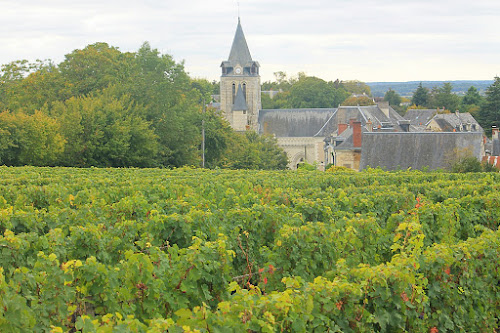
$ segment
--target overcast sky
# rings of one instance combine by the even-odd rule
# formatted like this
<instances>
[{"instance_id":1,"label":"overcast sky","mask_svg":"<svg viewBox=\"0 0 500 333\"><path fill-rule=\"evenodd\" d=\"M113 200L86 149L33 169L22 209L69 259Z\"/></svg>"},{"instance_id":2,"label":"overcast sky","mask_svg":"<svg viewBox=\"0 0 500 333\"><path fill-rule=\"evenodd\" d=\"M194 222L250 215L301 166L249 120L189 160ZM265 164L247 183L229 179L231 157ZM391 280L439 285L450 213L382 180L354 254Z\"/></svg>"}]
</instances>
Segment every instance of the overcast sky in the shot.
<instances>
[{"instance_id":1,"label":"overcast sky","mask_svg":"<svg viewBox=\"0 0 500 333\"><path fill-rule=\"evenodd\" d=\"M464 79L489 80L500 74L500 0L299 0L241 0L239 5L242 25L253 59L260 62L262 81L273 80L273 72L280 71L293 75L300 71L329 80L393 81L428 80L459 80ZM177 62L183 60L190 76L218 80L220 76L220 63L228 57L237 22L238 10L237 0L145 0L139 1L117 0L0 0L0 65L16 60L52 59L56 64L64 60L64 55L93 43L105 42L124 51L137 51L145 40L161 52L171 54Z\"/></svg>"}]
</instances>

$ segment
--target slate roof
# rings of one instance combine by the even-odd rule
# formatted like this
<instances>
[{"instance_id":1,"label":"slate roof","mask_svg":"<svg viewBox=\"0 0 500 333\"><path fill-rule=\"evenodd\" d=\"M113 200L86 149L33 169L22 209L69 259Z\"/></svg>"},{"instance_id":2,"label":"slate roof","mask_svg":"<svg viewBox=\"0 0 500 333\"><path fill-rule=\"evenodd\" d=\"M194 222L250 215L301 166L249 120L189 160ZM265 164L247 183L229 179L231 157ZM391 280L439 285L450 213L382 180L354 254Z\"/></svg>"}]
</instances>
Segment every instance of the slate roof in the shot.
<instances>
[{"instance_id":1,"label":"slate roof","mask_svg":"<svg viewBox=\"0 0 500 333\"><path fill-rule=\"evenodd\" d=\"M268 109L260 110L258 119L259 127L259 133L264 133L273 134L277 137L310 137L317 136L318 132L322 129L336 111L336 108L310 108L308 109Z\"/></svg>"},{"instance_id":2,"label":"slate roof","mask_svg":"<svg viewBox=\"0 0 500 333\"><path fill-rule=\"evenodd\" d=\"M258 120L260 133L267 133L276 135L278 137L325 137L334 134L338 131L338 123L349 124L350 120L354 119L361 122L362 128L365 131L367 125L371 120L373 128L390 131L403 131L398 122L404 119L397 112L390 108L387 116L376 104L372 106L341 106L338 108L320 108L298 109L272 109L260 110Z\"/></svg>"},{"instance_id":3,"label":"slate roof","mask_svg":"<svg viewBox=\"0 0 500 333\"><path fill-rule=\"evenodd\" d=\"M246 102L243 90L241 86L241 84L239 84L237 90L238 88L237 93L235 99L235 103L233 104L232 111L246 111L248 110L248 106Z\"/></svg>"},{"instance_id":4,"label":"slate roof","mask_svg":"<svg viewBox=\"0 0 500 333\"><path fill-rule=\"evenodd\" d=\"M433 118L443 131L452 131L455 129L460 128L460 125L464 127L468 124L472 124L476 126L476 131L483 131L478 123L470 113L451 113L447 114L437 114Z\"/></svg>"},{"instance_id":5,"label":"slate roof","mask_svg":"<svg viewBox=\"0 0 500 333\"><path fill-rule=\"evenodd\" d=\"M455 149L462 149L466 148L470 149L475 157L479 159L482 154L482 145L483 135L479 132L418 132L410 133L394 132L388 133L378 132L366 133L362 134L363 149L360 164L360 170L370 167L381 167L388 170L405 169L410 167L414 169L421 169L428 166L431 169L444 168L448 167L450 159L453 154Z\"/></svg>"},{"instance_id":6,"label":"slate roof","mask_svg":"<svg viewBox=\"0 0 500 333\"><path fill-rule=\"evenodd\" d=\"M340 106L334 117L328 120L328 123L323 126L322 129L317 136L327 136L338 131L338 124L349 124L350 120L353 119L360 121L363 128L367 129L369 122L371 122L374 129L378 129L387 128L387 130L398 131L404 131L399 125L399 121L403 119L396 111L389 107L389 117L376 105L370 106Z\"/></svg>"},{"instance_id":7,"label":"slate roof","mask_svg":"<svg viewBox=\"0 0 500 333\"><path fill-rule=\"evenodd\" d=\"M353 129L350 127L345 130L338 136L337 137L337 141L339 138L344 140L341 143L336 146L335 145L335 150L350 150L354 149L353 136Z\"/></svg>"},{"instance_id":8,"label":"slate roof","mask_svg":"<svg viewBox=\"0 0 500 333\"><path fill-rule=\"evenodd\" d=\"M425 126L432 118L435 115L437 111L436 109L409 109L404 116L405 119L410 120L410 125L417 126L421 126L425 127Z\"/></svg>"},{"instance_id":9,"label":"slate roof","mask_svg":"<svg viewBox=\"0 0 500 333\"><path fill-rule=\"evenodd\" d=\"M436 122L443 132L453 132L455 129L455 127L450 124L446 119L440 118L434 118L435 122Z\"/></svg>"},{"instance_id":10,"label":"slate roof","mask_svg":"<svg viewBox=\"0 0 500 333\"><path fill-rule=\"evenodd\" d=\"M244 35L239 18L238 19L238 23L236 31L228 60L233 66L240 64L242 67L252 62L252 58Z\"/></svg>"}]
</instances>

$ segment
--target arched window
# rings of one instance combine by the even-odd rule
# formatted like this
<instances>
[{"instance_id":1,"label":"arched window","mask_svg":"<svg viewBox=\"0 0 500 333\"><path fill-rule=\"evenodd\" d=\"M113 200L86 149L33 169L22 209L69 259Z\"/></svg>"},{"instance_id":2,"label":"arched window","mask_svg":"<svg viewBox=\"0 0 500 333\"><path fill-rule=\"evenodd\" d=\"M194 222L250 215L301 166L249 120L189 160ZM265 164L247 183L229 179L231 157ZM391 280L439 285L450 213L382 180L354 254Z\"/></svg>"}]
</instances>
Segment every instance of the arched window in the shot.
<instances>
[{"instance_id":1,"label":"arched window","mask_svg":"<svg viewBox=\"0 0 500 333\"><path fill-rule=\"evenodd\" d=\"M243 91L243 95L245 99L245 101L247 101L247 97L246 90L247 92L246 87L246 83L243 83L242 87Z\"/></svg>"},{"instance_id":2,"label":"arched window","mask_svg":"<svg viewBox=\"0 0 500 333\"><path fill-rule=\"evenodd\" d=\"M234 104L235 102L236 90L236 86L234 82L232 85L232 99L231 103Z\"/></svg>"}]
</instances>

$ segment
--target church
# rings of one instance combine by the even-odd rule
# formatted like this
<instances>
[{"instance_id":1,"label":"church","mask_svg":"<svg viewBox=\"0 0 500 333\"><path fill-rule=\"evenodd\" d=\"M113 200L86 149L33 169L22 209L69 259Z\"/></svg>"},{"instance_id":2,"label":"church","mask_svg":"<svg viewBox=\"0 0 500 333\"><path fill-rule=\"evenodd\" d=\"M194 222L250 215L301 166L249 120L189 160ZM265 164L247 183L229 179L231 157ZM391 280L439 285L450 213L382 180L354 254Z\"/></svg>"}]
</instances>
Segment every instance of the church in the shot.
<instances>
[{"instance_id":1,"label":"church","mask_svg":"<svg viewBox=\"0 0 500 333\"><path fill-rule=\"evenodd\" d=\"M429 167L432 169L445 167L445 152L456 149L472 149L474 155L479 159L484 151L482 129L464 131L450 135L425 132L400 115L386 103L367 106L341 106L329 108L289 109L262 109L261 96L260 64L252 58L239 18L228 60L221 62L220 95L220 110L235 131L254 131L260 134L273 135L289 157L289 169L296 169L299 164L304 162L317 165L319 170L330 164L360 170L364 168L381 166L388 169Z\"/></svg>"}]
</instances>

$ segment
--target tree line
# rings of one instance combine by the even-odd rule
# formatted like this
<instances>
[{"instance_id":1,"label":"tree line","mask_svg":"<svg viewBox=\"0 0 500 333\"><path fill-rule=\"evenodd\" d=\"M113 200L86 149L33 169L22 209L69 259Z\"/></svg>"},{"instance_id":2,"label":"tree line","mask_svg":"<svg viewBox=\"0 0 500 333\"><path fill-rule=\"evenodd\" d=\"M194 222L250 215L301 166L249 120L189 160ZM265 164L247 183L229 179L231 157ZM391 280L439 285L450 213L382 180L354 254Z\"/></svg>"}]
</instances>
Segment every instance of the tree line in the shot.
<instances>
[{"instance_id":1,"label":"tree line","mask_svg":"<svg viewBox=\"0 0 500 333\"><path fill-rule=\"evenodd\" d=\"M279 109L302 108L335 108L341 105L370 105L374 104L371 94L370 87L364 83L356 80L346 81L334 80L336 81L326 81L320 78L313 76L308 76L302 71L295 76L288 76L284 71L274 72L275 80L263 82L262 91L271 91L278 92L271 97L269 94L263 93L262 98L262 105L263 109Z\"/></svg>"},{"instance_id":2,"label":"tree line","mask_svg":"<svg viewBox=\"0 0 500 333\"><path fill-rule=\"evenodd\" d=\"M236 133L216 110L209 108L203 111L203 104L209 102L215 85L207 80L191 78L185 70L182 62L176 62L170 55L162 54L145 42L137 52L123 52L105 43L96 43L66 55L64 61L57 65L50 61L38 61L31 63L25 60L15 61L0 67L0 164L15 166L23 165L89 167L175 167L201 164L201 124L204 119L206 138L206 165L210 167L273 169L286 167L287 161L286 154L276 145L276 141L270 137Z\"/></svg>"}]
</instances>

